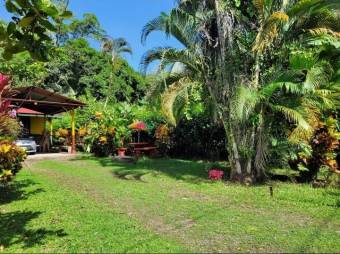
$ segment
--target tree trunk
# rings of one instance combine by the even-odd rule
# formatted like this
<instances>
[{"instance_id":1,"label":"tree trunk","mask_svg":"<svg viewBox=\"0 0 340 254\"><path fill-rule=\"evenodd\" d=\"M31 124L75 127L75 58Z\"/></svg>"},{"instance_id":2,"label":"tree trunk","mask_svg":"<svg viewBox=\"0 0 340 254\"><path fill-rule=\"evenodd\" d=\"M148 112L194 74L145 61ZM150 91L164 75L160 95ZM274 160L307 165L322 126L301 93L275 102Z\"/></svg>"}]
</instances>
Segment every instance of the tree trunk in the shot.
<instances>
[{"instance_id":1,"label":"tree trunk","mask_svg":"<svg viewBox=\"0 0 340 254\"><path fill-rule=\"evenodd\" d=\"M240 182L243 181L244 177L245 177L244 172L242 169L242 163L241 158L239 152L237 141L236 142L234 131L232 127L231 122L229 118L224 116L222 120L223 120L224 127L226 132L227 144L228 158L230 166L230 178L232 181L236 181Z\"/></svg>"},{"instance_id":2,"label":"tree trunk","mask_svg":"<svg viewBox=\"0 0 340 254\"><path fill-rule=\"evenodd\" d=\"M113 76L112 71L110 72L109 85L108 91L104 105L104 109L106 109L108 103L111 95L113 94L111 92L112 88L112 84Z\"/></svg>"},{"instance_id":3,"label":"tree trunk","mask_svg":"<svg viewBox=\"0 0 340 254\"><path fill-rule=\"evenodd\" d=\"M265 178L264 165L263 166L265 158L263 154L263 149L265 149L264 147L260 147L265 145L263 139L262 141L263 136L264 126L263 112L262 108L259 114L259 124L256 130L256 142L255 147L256 151L255 160L255 171L256 175L255 176L257 181L261 181Z\"/></svg>"},{"instance_id":4,"label":"tree trunk","mask_svg":"<svg viewBox=\"0 0 340 254\"><path fill-rule=\"evenodd\" d=\"M253 156L249 156L249 158L247 158L246 168L246 172L248 176L252 176L253 178ZM256 130L254 125L251 130L250 145L251 148L255 148L255 142Z\"/></svg>"}]
</instances>

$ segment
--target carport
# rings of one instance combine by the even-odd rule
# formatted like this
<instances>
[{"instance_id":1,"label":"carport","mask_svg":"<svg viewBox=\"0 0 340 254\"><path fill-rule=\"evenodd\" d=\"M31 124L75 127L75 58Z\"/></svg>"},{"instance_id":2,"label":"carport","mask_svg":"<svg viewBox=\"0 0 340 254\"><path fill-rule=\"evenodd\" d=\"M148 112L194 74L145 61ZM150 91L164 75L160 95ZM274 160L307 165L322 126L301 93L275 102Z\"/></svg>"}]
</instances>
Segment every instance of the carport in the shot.
<instances>
[{"instance_id":1,"label":"carport","mask_svg":"<svg viewBox=\"0 0 340 254\"><path fill-rule=\"evenodd\" d=\"M7 100L11 102L11 106L15 112L16 111L19 116L24 117L28 117L30 120L35 119L42 119L40 122L43 122L46 127L47 120L50 124L50 130L52 133L53 127L53 117L61 113L69 112L71 116L71 135L72 139L71 150L72 153L76 153L76 135L75 126L76 120L75 113L75 109L86 106L86 104L74 99L69 98L52 91L51 91L37 87L30 86L32 87L13 88L4 92L2 98L3 100ZM33 122L35 129L42 129L37 125L39 125L39 121Z\"/></svg>"}]
</instances>

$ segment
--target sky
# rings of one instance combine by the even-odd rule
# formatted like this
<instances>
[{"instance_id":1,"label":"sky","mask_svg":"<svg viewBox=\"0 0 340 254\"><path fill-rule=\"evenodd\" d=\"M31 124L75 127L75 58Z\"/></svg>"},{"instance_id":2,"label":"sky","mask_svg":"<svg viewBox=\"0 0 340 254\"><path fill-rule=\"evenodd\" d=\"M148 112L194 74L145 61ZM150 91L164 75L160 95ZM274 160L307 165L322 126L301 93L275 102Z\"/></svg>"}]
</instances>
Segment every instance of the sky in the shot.
<instances>
[{"instance_id":1,"label":"sky","mask_svg":"<svg viewBox=\"0 0 340 254\"><path fill-rule=\"evenodd\" d=\"M140 37L143 26L149 21L159 15L162 11L167 12L174 6L174 0L70 0L70 9L76 18L81 18L83 13L94 13L98 18L103 28L106 30L107 34L115 38L120 37L124 37L130 44L133 50L133 56L126 55L124 57L131 65L135 70L139 70L139 64L142 56L147 50L157 46L181 46L178 42L173 39L167 39L164 34L158 32L151 34L145 46L142 45L140 41ZM8 20L8 16L2 0L0 12L0 17ZM99 47L99 44L91 44L95 47Z\"/></svg>"}]
</instances>

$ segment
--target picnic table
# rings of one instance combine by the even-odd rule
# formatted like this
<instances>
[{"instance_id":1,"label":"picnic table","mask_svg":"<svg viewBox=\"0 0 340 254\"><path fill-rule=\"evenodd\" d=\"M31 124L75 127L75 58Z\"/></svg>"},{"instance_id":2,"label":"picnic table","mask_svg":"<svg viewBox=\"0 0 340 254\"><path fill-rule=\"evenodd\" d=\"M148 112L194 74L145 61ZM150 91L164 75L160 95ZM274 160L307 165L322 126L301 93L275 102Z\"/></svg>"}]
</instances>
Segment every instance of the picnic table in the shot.
<instances>
[{"instance_id":1,"label":"picnic table","mask_svg":"<svg viewBox=\"0 0 340 254\"><path fill-rule=\"evenodd\" d=\"M134 143L130 143L128 144L131 149L132 153L138 158L142 155L144 154L147 155L153 155L157 153L157 147L146 142L136 142Z\"/></svg>"}]
</instances>

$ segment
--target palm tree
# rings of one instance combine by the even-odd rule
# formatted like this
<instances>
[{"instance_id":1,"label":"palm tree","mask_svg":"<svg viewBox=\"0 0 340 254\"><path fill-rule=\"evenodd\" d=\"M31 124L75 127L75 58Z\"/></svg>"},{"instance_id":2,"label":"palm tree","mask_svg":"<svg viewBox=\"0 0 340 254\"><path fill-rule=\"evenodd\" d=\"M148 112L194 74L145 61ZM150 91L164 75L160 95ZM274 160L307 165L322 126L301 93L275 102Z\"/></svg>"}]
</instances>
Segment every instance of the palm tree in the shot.
<instances>
[{"instance_id":1,"label":"palm tree","mask_svg":"<svg viewBox=\"0 0 340 254\"><path fill-rule=\"evenodd\" d=\"M162 73L178 62L184 66L181 72L174 74L169 74L165 80L164 92L168 111L171 111L171 105L176 100L172 98L182 93L191 83L199 82L205 85L216 108L218 114L224 125L228 142L228 151L231 168L231 177L235 179L243 179L247 176L259 178L263 177L263 167L265 156L263 146L263 127L265 107L254 107L259 118L257 122L247 121L240 126L240 122L235 120L234 111L235 100L240 105L240 96L246 96L246 93L240 95L240 86L253 93L255 104L258 105L256 96L267 83L269 64L274 65L274 69L281 70L287 61L284 57L271 57L279 48L304 42L305 38L322 26L329 36L333 31L332 26L320 22L312 24L317 16L332 18L338 20L332 9L339 6L338 1L315 0L293 1L253 1L252 9L257 11L257 15L252 15L245 10L250 6L242 6L237 9L233 3L219 0L180 0L178 5L168 15L164 13L144 26L142 34L143 43L151 32L158 31L165 32L167 36L173 36L184 45L184 49L178 49L166 47L153 49L145 54L141 63L144 71L151 62L159 60L159 72ZM280 111L298 126L308 129L306 119L298 111L278 106L276 110ZM274 84L281 84L281 89L288 85L286 80ZM282 53L288 54L283 48ZM254 43L248 43L252 39Z\"/></svg>"},{"instance_id":2,"label":"palm tree","mask_svg":"<svg viewBox=\"0 0 340 254\"><path fill-rule=\"evenodd\" d=\"M110 54L111 58L110 61L110 65L114 68L118 58L121 57L121 54L126 53L132 54L132 50L131 47L127 41L123 38L119 38L115 39L109 36L106 36L102 38L102 51L105 53ZM111 71L109 81L108 94L105 102L104 107L106 107L112 94L111 95L113 79L113 74Z\"/></svg>"}]
</instances>

